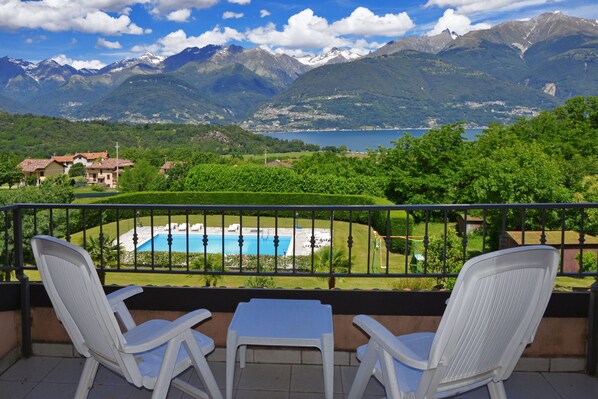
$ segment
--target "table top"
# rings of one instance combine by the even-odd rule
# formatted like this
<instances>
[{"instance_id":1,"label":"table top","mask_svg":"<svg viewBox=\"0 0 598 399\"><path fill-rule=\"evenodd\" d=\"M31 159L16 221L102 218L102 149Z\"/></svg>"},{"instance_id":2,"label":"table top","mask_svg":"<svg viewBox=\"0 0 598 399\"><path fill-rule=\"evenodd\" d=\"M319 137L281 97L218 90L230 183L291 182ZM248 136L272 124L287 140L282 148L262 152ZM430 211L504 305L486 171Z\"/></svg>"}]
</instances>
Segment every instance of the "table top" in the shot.
<instances>
[{"instance_id":1,"label":"table top","mask_svg":"<svg viewBox=\"0 0 598 399\"><path fill-rule=\"evenodd\" d=\"M236 331L239 337L246 337L277 340L277 339L298 340L320 340L323 334L333 334L332 314L330 305L323 305L317 300L267 299L259 299L255 298L247 302L243 302L239 304L229 327L229 331Z\"/></svg>"}]
</instances>

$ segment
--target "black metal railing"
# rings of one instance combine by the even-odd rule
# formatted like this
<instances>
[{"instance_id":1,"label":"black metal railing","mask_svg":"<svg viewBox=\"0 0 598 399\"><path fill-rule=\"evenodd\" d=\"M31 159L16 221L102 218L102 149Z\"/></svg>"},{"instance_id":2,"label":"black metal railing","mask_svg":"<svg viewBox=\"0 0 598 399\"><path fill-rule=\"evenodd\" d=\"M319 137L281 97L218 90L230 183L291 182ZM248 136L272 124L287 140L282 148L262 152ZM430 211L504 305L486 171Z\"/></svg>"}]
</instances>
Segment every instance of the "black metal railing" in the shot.
<instances>
[{"instance_id":1,"label":"black metal railing","mask_svg":"<svg viewBox=\"0 0 598 399\"><path fill-rule=\"evenodd\" d=\"M19 204L0 208L0 228L3 234L0 263L3 279L9 279L11 273L35 269L29 242L35 234L47 234L71 241L89 250L101 273L122 272L228 275L380 277L454 277L465 260L481 253L511 246L535 244L553 245L561 251L560 276L598 276L595 263L598 246L596 214L598 207L596 203L563 204L336 206L97 205L47 204Z\"/></svg>"}]
</instances>

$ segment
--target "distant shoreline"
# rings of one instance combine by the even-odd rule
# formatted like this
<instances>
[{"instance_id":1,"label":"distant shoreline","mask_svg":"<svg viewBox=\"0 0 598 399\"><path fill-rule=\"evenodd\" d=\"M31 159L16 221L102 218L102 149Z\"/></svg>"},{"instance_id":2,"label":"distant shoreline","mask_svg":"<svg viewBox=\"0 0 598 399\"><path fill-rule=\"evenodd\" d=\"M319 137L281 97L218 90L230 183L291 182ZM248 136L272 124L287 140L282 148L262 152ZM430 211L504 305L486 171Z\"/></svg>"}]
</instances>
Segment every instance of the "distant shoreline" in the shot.
<instances>
[{"instance_id":1,"label":"distant shoreline","mask_svg":"<svg viewBox=\"0 0 598 399\"><path fill-rule=\"evenodd\" d=\"M335 132L343 132L370 131L374 132L385 131L400 131L419 130L417 131L426 130L431 130L440 128L441 126L436 127L412 127L390 128L380 128L362 129L358 128L352 129L307 129L285 130L257 130L251 132L258 134L275 134L298 133L311 133L320 132L324 133ZM482 130L488 128L488 126L464 126L464 129L478 129Z\"/></svg>"}]
</instances>

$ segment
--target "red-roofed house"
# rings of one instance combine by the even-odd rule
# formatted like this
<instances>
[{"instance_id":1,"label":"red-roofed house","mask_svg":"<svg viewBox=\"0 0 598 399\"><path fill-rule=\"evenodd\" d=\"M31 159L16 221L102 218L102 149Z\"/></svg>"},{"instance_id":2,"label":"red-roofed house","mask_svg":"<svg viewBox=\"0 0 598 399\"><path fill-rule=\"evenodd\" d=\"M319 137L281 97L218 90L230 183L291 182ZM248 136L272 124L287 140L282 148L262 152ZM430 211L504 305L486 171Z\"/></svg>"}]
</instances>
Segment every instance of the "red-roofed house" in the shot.
<instances>
[{"instance_id":1,"label":"red-roofed house","mask_svg":"<svg viewBox=\"0 0 598 399\"><path fill-rule=\"evenodd\" d=\"M134 162L126 159L122 159L108 158L94 163L87 167L86 172L86 180L88 184L101 184L111 188L117 188L117 174L122 173L125 168L134 166Z\"/></svg>"},{"instance_id":2,"label":"red-roofed house","mask_svg":"<svg viewBox=\"0 0 598 399\"><path fill-rule=\"evenodd\" d=\"M108 152L87 152L85 153L79 153L75 154L73 161L75 163L81 163L88 167L92 165L93 163L98 162L105 160L109 158Z\"/></svg>"},{"instance_id":3,"label":"red-roofed house","mask_svg":"<svg viewBox=\"0 0 598 399\"><path fill-rule=\"evenodd\" d=\"M74 156L72 155L67 155L63 156L53 156L52 159L64 165L64 174L68 173L69 170L73 164Z\"/></svg>"},{"instance_id":4,"label":"red-roofed house","mask_svg":"<svg viewBox=\"0 0 598 399\"><path fill-rule=\"evenodd\" d=\"M37 185L46 178L53 176L59 176L65 173L65 168L63 164L53 159L35 159L27 158L18 165L23 171L26 180L31 176L35 177Z\"/></svg>"},{"instance_id":5,"label":"red-roofed house","mask_svg":"<svg viewBox=\"0 0 598 399\"><path fill-rule=\"evenodd\" d=\"M76 163L82 164L86 167L91 166L94 162L103 160L108 158L109 155L108 152L88 152L86 153L77 153L73 155L53 156L52 160L53 159L65 166L65 172L63 173L68 173L71 167Z\"/></svg>"}]
</instances>

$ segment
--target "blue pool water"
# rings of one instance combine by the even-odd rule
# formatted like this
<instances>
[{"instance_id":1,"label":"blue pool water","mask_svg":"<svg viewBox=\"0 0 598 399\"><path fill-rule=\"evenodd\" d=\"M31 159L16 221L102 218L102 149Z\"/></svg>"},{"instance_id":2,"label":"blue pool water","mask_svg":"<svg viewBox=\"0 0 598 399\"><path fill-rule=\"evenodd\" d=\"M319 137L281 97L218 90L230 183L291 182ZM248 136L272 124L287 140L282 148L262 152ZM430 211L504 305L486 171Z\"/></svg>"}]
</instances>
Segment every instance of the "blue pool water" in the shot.
<instances>
[{"instance_id":1,"label":"blue pool water","mask_svg":"<svg viewBox=\"0 0 598 399\"><path fill-rule=\"evenodd\" d=\"M260 255L275 255L275 249L272 235L266 236L244 235L242 251L244 255L255 255L258 251L258 239L259 241L259 251ZM154 251L169 251L168 238L168 234L157 234L150 240L137 247L137 252L152 251L152 239L154 244ZM224 254L239 254L240 252L238 235L224 235ZM222 253L223 241L223 236L219 234L215 235L208 235L207 253ZM194 253L204 253L203 234L189 234L189 252ZM187 234L173 234L171 250L174 252L187 252ZM291 241L291 236L279 236L278 255L285 255Z\"/></svg>"}]
</instances>

